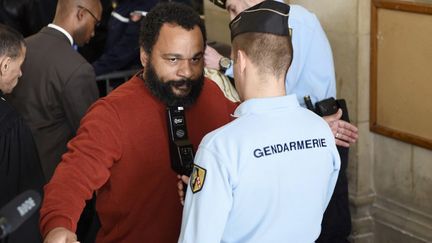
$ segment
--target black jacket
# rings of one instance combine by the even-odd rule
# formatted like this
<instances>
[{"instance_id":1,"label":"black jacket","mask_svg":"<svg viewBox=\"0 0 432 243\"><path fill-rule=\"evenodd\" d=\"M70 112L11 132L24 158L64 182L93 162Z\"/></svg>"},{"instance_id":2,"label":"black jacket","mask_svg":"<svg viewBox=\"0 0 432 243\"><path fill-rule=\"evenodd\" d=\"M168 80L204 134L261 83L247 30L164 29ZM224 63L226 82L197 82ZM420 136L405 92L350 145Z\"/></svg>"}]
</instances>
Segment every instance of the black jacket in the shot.
<instances>
[{"instance_id":1,"label":"black jacket","mask_svg":"<svg viewBox=\"0 0 432 243\"><path fill-rule=\"evenodd\" d=\"M42 195L42 191L45 181L34 142L32 136L30 129L26 125L23 120L9 104L5 100L0 90L0 208L4 206L18 195L23 192L30 189L37 191ZM11 234L6 242L11 243L34 242L41 242L41 238L38 225L39 213L36 213L12 234Z\"/></svg>"}]
</instances>

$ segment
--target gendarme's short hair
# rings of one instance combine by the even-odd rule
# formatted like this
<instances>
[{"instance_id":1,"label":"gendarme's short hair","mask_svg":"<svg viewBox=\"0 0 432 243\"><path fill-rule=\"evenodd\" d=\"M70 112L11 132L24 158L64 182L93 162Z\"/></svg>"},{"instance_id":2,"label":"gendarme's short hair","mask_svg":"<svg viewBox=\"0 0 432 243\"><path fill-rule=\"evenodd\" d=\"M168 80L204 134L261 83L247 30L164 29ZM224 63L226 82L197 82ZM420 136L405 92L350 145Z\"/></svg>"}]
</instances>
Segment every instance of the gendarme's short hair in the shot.
<instances>
[{"instance_id":1,"label":"gendarme's short hair","mask_svg":"<svg viewBox=\"0 0 432 243\"><path fill-rule=\"evenodd\" d=\"M245 10L235 17L229 24L231 32L231 41L238 35L245 33L265 33L283 36L287 36L289 34L288 21L290 6L286 4L269 0L271 1L265 1Z\"/></svg>"}]
</instances>

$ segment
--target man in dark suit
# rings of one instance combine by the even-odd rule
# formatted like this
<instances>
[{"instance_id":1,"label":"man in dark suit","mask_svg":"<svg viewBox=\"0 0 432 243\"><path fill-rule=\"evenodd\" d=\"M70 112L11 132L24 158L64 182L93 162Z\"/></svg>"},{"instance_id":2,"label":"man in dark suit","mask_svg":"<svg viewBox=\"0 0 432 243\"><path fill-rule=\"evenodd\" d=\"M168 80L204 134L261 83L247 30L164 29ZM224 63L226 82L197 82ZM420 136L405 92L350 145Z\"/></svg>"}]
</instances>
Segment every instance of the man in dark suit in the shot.
<instances>
[{"instance_id":1,"label":"man in dark suit","mask_svg":"<svg viewBox=\"0 0 432 243\"><path fill-rule=\"evenodd\" d=\"M101 17L102 7L99 0L59 0L57 6L55 17L53 22L36 34L27 38L27 56L22 68L23 75L20 82L9 97L12 105L16 108L30 127L35 140L45 178L49 181L63 153L67 151L66 144L75 135L81 119L89 107L99 96L97 89L94 70L90 64L74 49L75 45L82 45L89 41L94 34L94 29ZM84 230L80 235L84 238L87 229L93 220L94 214L92 209L93 204L89 203L80 221L80 229Z\"/></svg>"},{"instance_id":2,"label":"man in dark suit","mask_svg":"<svg viewBox=\"0 0 432 243\"><path fill-rule=\"evenodd\" d=\"M10 98L12 104L21 114L29 125L33 133L45 176L49 181L62 155L66 150L66 144L74 135L81 119L90 105L98 98L94 72L92 67L72 46L77 45L82 45L89 41L94 34L94 28L100 19L102 8L99 0L81 0L77 1L59 0L53 23L44 28L36 34L26 39L27 47L27 57L22 67L23 75L20 82L16 87Z\"/></svg>"}]
</instances>

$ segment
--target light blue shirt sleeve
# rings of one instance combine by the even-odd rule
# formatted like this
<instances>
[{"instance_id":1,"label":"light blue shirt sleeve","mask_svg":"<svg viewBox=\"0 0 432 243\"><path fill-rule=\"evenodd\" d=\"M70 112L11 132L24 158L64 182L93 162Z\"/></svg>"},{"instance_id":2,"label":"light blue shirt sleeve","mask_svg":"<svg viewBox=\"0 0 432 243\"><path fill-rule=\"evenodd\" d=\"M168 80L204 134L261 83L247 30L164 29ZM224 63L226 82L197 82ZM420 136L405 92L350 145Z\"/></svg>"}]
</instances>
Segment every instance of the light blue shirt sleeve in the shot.
<instances>
[{"instance_id":1,"label":"light blue shirt sleeve","mask_svg":"<svg viewBox=\"0 0 432 243\"><path fill-rule=\"evenodd\" d=\"M234 78L233 71L233 65L232 65L225 71L225 75L230 77L233 78Z\"/></svg>"},{"instance_id":2,"label":"light blue shirt sleeve","mask_svg":"<svg viewBox=\"0 0 432 243\"><path fill-rule=\"evenodd\" d=\"M226 167L221 164L219 159L215 153L201 145L195 157L195 163L200 167L206 171L205 178L200 177L200 182L202 186L201 190L193 193L191 187L193 176L191 176L191 182L188 186L183 213L182 226L181 232L178 243L194 243L198 242L215 243L220 243L222 238L233 200L231 187L229 179L229 173Z\"/></svg>"},{"instance_id":3,"label":"light blue shirt sleeve","mask_svg":"<svg viewBox=\"0 0 432 243\"><path fill-rule=\"evenodd\" d=\"M330 177L328 185L327 198L326 196L325 208L323 209L327 208L333 194L334 190L339 174L341 163L339 153L335 145L333 147L333 170Z\"/></svg>"},{"instance_id":4,"label":"light blue shirt sleeve","mask_svg":"<svg viewBox=\"0 0 432 243\"><path fill-rule=\"evenodd\" d=\"M331 48L325 33L315 15L299 5L291 5L289 21L289 26L292 30L293 56L293 61L288 71L286 79L286 89L288 94L296 94L300 104L304 107L304 96L309 95L313 103L331 97L336 97L336 87L334 66Z\"/></svg>"}]
</instances>

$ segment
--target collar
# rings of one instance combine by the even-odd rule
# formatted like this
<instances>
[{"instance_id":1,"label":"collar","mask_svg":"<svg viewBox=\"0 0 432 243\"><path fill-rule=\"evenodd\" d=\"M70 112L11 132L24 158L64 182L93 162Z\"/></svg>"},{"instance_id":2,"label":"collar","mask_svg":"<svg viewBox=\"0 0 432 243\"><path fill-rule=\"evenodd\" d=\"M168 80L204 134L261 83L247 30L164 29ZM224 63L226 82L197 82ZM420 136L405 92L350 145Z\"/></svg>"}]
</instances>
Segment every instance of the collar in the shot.
<instances>
[{"instance_id":1,"label":"collar","mask_svg":"<svg viewBox=\"0 0 432 243\"><path fill-rule=\"evenodd\" d=\"M290 95L265 98L256 98L247 100L240 104L235 111L233 115L235 117L239 117L250 114L256 114L263 113L275 110L282 109L300 107L295 94Z\"/></svg>"},{"instance_id":2,"label":"collar","mask_svg":"<svg viewBox=\"0 0 432 243\"><path fill-rule=\"evenodd\" d=\"M72 37L66 30L59 26L52 23L51 23L47 25L49 26L48 27L55 29L59 31L65 35L69 40L71 44L72 47L73 43L73 39Z\"/></svg>"}]
</instances>

